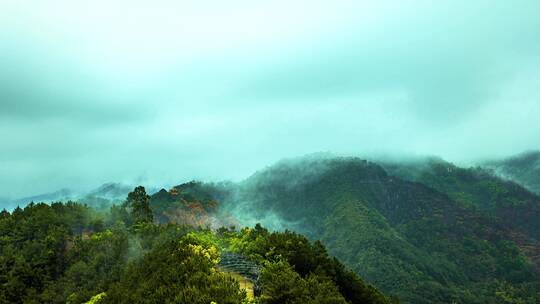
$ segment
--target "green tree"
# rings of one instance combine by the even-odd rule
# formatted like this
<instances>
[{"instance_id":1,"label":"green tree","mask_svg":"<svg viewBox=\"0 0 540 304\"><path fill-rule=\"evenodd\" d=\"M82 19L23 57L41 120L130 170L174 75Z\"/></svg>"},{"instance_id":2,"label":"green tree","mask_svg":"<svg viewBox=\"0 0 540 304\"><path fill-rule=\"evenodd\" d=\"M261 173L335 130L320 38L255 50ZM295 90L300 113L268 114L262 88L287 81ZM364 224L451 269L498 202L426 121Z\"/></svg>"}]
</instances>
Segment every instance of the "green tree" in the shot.
<instances>
[{"instance_id":1,"label":"green tree","mask_svg":"<svg viewBox=\"0 0 540 304\"><path fill-rule=\"evenodd\" d=\"M127 199L124 206L128 209L135 224L136 223L151 223L153 220L153 215L152 211L150 207L150 196L146 192L144 186L137 186L133 191L128 194Z\"/></svg>"},{"instance_id":2,"label":"green tree","mask_svg":"<svg viewBox=\"0 0 540 304\"><path fill-rule=\"evenodd\" d=\"M261 274L260 278L264 294L261 299L261 303L266 304L294 304L298 303L329 304L346 304L347 302L339 292L337 288L329 278L310 274L307 278L302 278L286 261L281 260L274 262L267 262ZM378 302L369 302L373 304Z\"/></svg>"},{"instance_id":3,"label":"green tree","mask_svg":"<svg viewBox=\"0 0 540 304\"><path fill-rule=\"evenodd\" d=\"M218 271L217 265L219 258L218 248L191 234L189 234L179 240L172 240L157 245L140 259L132 261L128 266L120 282L111 285L107 292L107 296L103 298L104 303L176 303L207 304L213 302L223 304L239 304L246 300L246 293L240 289L239 283L228 275Z\"/></svg>"}]
</instances>

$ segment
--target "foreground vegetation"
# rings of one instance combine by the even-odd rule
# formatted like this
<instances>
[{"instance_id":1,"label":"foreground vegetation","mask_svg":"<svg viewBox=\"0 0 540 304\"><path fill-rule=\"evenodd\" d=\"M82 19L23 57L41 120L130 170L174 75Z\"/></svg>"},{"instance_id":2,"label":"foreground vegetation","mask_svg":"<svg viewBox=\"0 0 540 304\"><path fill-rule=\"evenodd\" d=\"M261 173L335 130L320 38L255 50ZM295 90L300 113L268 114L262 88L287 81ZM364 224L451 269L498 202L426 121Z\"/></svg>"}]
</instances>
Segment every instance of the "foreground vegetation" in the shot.
<instances>
[{"instance_id":1,"label":"foreground vegetation","mask_svg":"<svg viewBox=\"0 0 540 304\"><path fill-rule=\"evenodd\" d=\"M329 255L320 242L312 243L302 236L291 232L270 232L259 225L237 231L230 228L221 228L216 231L174 223L156 224L144 188L139 187L129 194L124 206L114 206L110 212L98 212L84 205L75 203L31 204L23 209L17 208L11 213L3 211L0 216L0 303L220 303L390 303L389 299L374 288L366 284L355 274ZM224 250L239 253L260 264L262 269L258 282L262 287L262 295L249 301L234 277L219 270L220 253Z\"/></svg>"}]
</instances>

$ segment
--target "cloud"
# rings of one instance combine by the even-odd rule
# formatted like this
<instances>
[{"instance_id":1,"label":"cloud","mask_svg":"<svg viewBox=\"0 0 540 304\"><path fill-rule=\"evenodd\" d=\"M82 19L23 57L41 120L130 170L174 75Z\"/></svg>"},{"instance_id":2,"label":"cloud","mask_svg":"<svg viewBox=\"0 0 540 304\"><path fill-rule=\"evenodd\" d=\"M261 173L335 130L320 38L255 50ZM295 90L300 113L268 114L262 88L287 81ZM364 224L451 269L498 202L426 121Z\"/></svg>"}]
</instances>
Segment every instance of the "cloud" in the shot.
<instances>
[{"instance_id":1,"label":"cloud","mask_svg":"<svg viewBox=\"0 0 540 304\"><path fill-rule=\"evenodd\" d=\"M454 162L538 149L539 80L540 20L536 15L538 4L534 1L497 2L489 1L378 1L281 1L263 2L241 1L184 3L175 1L139 2L126 1L85 3L72 1L33 2L7 1L0 3L0 135L4 140L0 154L0 196L22 196L76 185L89 188L108 181L132 181L141 176L155 185L173 184L193 178L210 179L240 179L277 160L323 150L341 154L437 154Z\"/></svg>"},{"instance_id":2,"label":"cloud","mask_svg":"<svg viewBox=\"0 0 540 304\"><path fill-rule=\"evenodd\" d=\"M374 92L400 91L407 95L417 120L443 127L450 124L473 118L477 111L499 93L499 88L514 78L521 68L532 63L520 61L526 59L538 64L538 58L531 58L540 48L540 43L532 33L539 34L540 24L530 13L531 6L517 5L513 14L505 14L506 5L469 4L450 5L446 2L430 6L417 4L417 12L406 8L404 14L392 15L393 20L384 20L370 35L353 23L341 33L345 38L334 37L321 41L293 57L287 57L281 62L272 62L272 67L262 70L249 82L239 89L239 94L250 100L261 98L272 101L311 100L324 100L368 94ZM512 65L517 61L519 65Z\"/></svg>"}]
</instances>

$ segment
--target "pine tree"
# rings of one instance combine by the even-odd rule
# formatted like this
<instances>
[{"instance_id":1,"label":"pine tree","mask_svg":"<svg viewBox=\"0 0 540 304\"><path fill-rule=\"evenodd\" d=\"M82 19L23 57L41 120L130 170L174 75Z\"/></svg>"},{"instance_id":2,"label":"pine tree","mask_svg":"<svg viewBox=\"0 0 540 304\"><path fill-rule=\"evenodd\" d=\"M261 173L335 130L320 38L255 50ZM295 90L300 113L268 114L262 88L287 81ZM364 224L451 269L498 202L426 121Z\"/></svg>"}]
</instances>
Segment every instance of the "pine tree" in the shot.
<instances>
[{"instance_id":1,"label":"pine tree","mask_svg":"<svg viewBox=\"0 0 540 304\"><path fill-rule=\"evenodd\" d=\"M151 223L153 220L153 216L152 211L149 204L150 200L150 196L146 192L144 186L138 186L131 192L128 195L125 205L129 211L134 222L135 223L140 223L144 222Z\"/></svg>"}]
</instances>

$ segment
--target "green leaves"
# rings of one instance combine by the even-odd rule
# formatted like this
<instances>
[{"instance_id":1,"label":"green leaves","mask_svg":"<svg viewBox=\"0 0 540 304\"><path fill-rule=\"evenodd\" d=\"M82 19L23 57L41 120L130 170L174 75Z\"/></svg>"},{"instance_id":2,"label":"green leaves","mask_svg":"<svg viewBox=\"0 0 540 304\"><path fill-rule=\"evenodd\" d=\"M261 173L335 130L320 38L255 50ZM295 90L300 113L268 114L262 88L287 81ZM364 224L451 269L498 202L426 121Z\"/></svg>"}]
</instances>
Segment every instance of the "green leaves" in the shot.
<instances>
[{"instance_id":1,"label":"green leaves","mask_svg":"<svg viewBox=\"0 0 540 304\"><path fill-rule=\"evenodd\" d=\"M141 186L137 186L133 191L128 194L125 204L125 206L130 212L132 219L135 224L142 223L151 223L153 220L153 216L152 211L150 208L150 196L146 194L145 188Z\"/></svg>"},{"instance_id":2,"label":"green leaves","mask_svg":"<svg viewBox=\"0 0 540 304\"><path fill-rule=\"evenodd\" d=\"M327 277L311 274L304 279L285 261L279 260L274 262L266 262L261 275L260 279L264 295L261 299L261 303L272 304L280 304L284 303L291 304L311 303L330 304L346 304L347 302L339 292L335 284Z\"/></svg>"},{"instance_id":3,"label":"green leaves","mask_svg":"<svg viewBox=\"0 0 540 304\"><path fill-rule=\"evenodd\" d=\"M387 299L376 290L364 283L335 259L330 258L321 242L311 243L304 236L291 232L271 233L260 225L237 232L225 228L216 232L173 224L152 224L144 214L148 197L141 186L128 195L129 206L141 209L130 213L141 219L129 229L124 225L118 211L126 209L115 207L111 208L111 214L96 214L88 207L74 203L32 204L0 218L0 303L154 303L237 304L250 302L236 279L218 269L221 247L243 252L266 266L261 277L263 297L254 299L255 303L322 303L329 304L360 303L387 303Z\"/></svg>"},{"instance_id":4,"label":"green leaves","mask_svg":"<svg viewBox=\"0 0 540 304\"><path fill-rule=\"evenodd\" d=\"M217 263L218 253L216 246L200 239L196 234L189 234L178 240L172 240L156 246L139 260L133 261L127 268L125 273L120 281L112 286L105 301L109 303L197 303L206 304L212 301L225 304L240 303L245 299L245 294L239 288L238 282L218 271L216 267Z\"/></svg>"}]
</instances>

